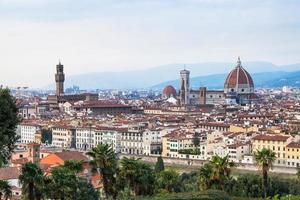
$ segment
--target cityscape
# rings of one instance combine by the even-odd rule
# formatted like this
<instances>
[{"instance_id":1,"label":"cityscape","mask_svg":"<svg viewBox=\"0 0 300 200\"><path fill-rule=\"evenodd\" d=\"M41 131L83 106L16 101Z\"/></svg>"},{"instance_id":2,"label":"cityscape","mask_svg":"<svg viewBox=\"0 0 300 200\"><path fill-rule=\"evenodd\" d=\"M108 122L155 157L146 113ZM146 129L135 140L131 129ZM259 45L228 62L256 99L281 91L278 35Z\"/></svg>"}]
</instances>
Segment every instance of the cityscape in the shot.
<instances>
[{"instance_id":1,"label":"cityscape","mask_svg":"<svg viewBox=\"0 0 300 200\"><path fill-rule=\"evenodd\" d=\"M124 69L115 71L108 66L96 72L89 71L88 64L82 66L79 73L72 73L78 69L72 67L69 53L66 63L62 57L43 64L52 69L40 69L41 74L45 73L48 78L36 77L34 68L21 68L17 71L12 67L0 68L3 74L0 81L0 200L98 200L102 199L131 200L151 199L156 200L296 200L300 199L300 72L299 45L294 49L294 44L286 44L285 55L291 47L290 56L278 56L274 52L269 58L262 46L254 47L257 41L253 35L253 46L247 43L246 47L258 48L250 52L236 46L237 51L218 55L223 47L215 50L219 53L202 53L203 62L197 63L192 59L186 63L176 60L181 54L173 54L171 63L180 63L151 68ZM136 20L154 6L158 15L169 17L169 5L173 11L208 11L220 8L226 10L228 6L247 6L257 9L252 3L213 1L155 1L156 3L141 0L141 2L116 2L107 11L117 9ZM286 5L264 0L257 11L258 15L267 11L277 18L277 6L286 6L292 10L300 7L298 2L289 0ZM45 4L31 1L26 4L18 0L11 4L4 1L0 3L10 9L17 5L21 6L38 7ZM100 11L102 5L111 5L104 1L89 5L90 14L84 17L92 20L95 10ZM288 13L289 19L282 19L279 23L288 23L297 22L299 27L295 27L295 35L299 29L300 15L292 16ZM53 19L42 19L57 22L77 18L69 13ZM119 14L102 12L104 18L109 18L112 23ZM129 5L134 7L138 6L141 10L133 15L128 14ZM74 3L77 12L86 9L87 4ZM265 61L254 61L267 58L281 64L276 66ZM152 12L147 19L145 23L156 20ZM140 60L136 59L137 64L143 61L143 49L140 49ZM59 6L45 0L49 9ZM220 15L231 20L231 15L224 11ZM171 23L182 24L179 18ZM12 20L11 16L3 14L4 18ZM221 24L222 16L214 20ZM73 56L74 60L82 62L78 56ZM299 44L299 34L297 39L291 43ZM248 23L236 9L243 21ZM212 58L218 62L207 62ZM162 8L166 13L157 12ZM182 55L183 61L189 58ZM162 50L161 54L170 55ZM136 42L145 42L136 38ZM32 76L28 75L28 71L32 71ZM295 57L292 52L299 52ZM161 58L156 53L159 63ZM110 60L118 60L117 56ZM220 62L222 59L230 62ZM263 5L270 5L268 9ZM283 63L297 63L288 65ZM128 51L132 50L129 44ZM9 72L15 75L10 77ZM72 45L68 50L72 51Z\"/></svg>"}]
</instances>

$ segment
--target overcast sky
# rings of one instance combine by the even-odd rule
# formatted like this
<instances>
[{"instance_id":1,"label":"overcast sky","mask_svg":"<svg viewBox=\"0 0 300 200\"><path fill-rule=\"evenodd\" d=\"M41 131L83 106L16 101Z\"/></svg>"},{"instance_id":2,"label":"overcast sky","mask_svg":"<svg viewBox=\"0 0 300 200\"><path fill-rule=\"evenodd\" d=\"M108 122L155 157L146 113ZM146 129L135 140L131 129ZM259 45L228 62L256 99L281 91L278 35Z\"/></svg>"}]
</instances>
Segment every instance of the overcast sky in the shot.
<instances>
[{"instance_id":1,"label":"overcast sky","mask_svg":"<svg viewBox=\"0 0 300 200\"><path fill-rule=\"evenodd\" d=\"M268 61L278 64L300 63L300 0L173 0L0 0L0 84L12 86L25 86L36 87L47 85L52 82L56 64L60 58L65 66L65 71L68 75L92 72L107 71L117 71L143 69L171 63L193 63L211 61L226 61L235 62L237 56L241 56L245 61Z\"/></svg>"}]
</instances>

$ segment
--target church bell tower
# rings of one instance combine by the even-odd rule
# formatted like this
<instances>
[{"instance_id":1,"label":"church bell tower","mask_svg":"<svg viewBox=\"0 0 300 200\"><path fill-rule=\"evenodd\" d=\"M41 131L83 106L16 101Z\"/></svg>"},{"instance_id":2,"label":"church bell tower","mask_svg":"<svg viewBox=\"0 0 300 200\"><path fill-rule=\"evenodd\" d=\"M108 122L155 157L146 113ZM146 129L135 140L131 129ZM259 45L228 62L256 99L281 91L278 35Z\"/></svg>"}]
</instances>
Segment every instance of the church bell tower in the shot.
<instances>
[{"instance_id":1,"label":"church bell tower","mask_svg":"<svg viewBox=\"0 0 300 200\"><path fill-rule=\"evenodd\" d=\"M185 69L180 71L180 84L181 82L180 91L180 104L183 106L189 105L190 103L189 95L190 91L190 77L189 79L190 73L191 72Z\"/></svg>"}]
</instances>

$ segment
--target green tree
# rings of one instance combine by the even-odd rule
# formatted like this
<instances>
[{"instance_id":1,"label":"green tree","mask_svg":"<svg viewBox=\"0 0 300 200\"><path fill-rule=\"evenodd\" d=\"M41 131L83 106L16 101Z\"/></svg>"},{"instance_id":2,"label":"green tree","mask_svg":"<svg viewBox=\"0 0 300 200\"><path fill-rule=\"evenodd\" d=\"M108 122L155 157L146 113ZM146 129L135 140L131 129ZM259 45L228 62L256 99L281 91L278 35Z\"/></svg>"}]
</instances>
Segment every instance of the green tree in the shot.
<instances>
[{"instance_id":1,"label":"green tree","mask_svg":"<svg viewBox=\"0 0 300 200\"><path fill-rule=\"evenodd\" d=\"M147 164L143 162L139 159L131 158L124 157L121 161L121 166L119 176L119 182L123 182L132 190L135 195L150 195L153 193L154 189L155 177L153 169Z\"/></svg>"},{"instance_id":2,"label":"green tree","mask_svg":"<svg viewBox=\"0 0 300 200\"><path fill-rule=\"evenodd\" d=\"M193 139L193 145L195 146L196 150L196 152L198 152L198 148L200 144L200 140L199 137L195 136Z\"/></svg>"},{"instance_id":3,"label":"green tree","mask_svg":"<svg viewBox=\"0 0 300 200\"><path fill-rule=\"evenodd\" d=\"M92 168L93 172L98 172L102 177L102 181L106 197L108 197L111 195L115 198L117 194L116 189L116 178L115 178L117 166L117 159L113 149L107 144L99 144L99 145L93 148L91 148L93 149L86 154L92 158L91 162L90 160L90 165Z\"/></svg>"},{"instance_id":4,"label":"green tree","mask_svg":"<svg viewBox=\"0 0 300 200\"><path fill-rule=\"evenodd\" d=\"M175 189L175 192L194 192L199 191L199 185L197 184L199 179L199 172L195 171L191 171L193 172L185 173L185 172L179 175L179 178L178 183L179 183Z\"/></svg>"},{"instance_id":5,"label":"green tree","mask_svg":"<svg viewBox=\"0 0 300 200\"><path fill-rule=\"evenodd\" d=\"M8 161L15 146L15 143L18 139L18 135L17 137L16 130L17 126L20 121L20 119L18 116L18 109L16 105L16 101L14 97L11 95L9 90L0 88L0 167Z\"/></svg>"},{"instance_id":6,"label":"green tree","mask_svg":"<svg viewBox=\"0 0 300 200\"><path fill-rule=\"evenodd\" d=\"M214 155L210 161L210 165L212 166L212 181L217 187L221 187L223 190L224 182L230 178L231 170L232 167L235 167L235 165L233 162L229 161L229 159L228 155L224 157L221 157L217 155Z\"/></svg>"},{"instance_id":7,"label":"green tree","mask_svg":"<svg viewBox=\"0 0 300 200\"><path fill-rule=\"evenodd\" d=\"M78 186L76 192L75 199L78 200L98 200L99 198L99 192L94 189L92 185L85 180L83 179L78 179L77 184ZM73 198L69 200L73 200L75 198Z\"/></svg>"},{"instance_id":8,"label":"green tree","mask_svg":"<svg viewBox=\"0 0 300 200\"><path fill-rule=\"evenodd\" d=\"M50 184L48 184L48 197L52 199L59 199L63 200L77 198L75 197L78 186L77 181L77 179L75 173L64 167L57 167L51 170Z\"/></svg>"},{"instance_id":9,"label":"green tree","mask_svg":"<svg viewBox=\"0 0 300 200\"><path fill-rule=\"evenodd\" d=\"M263 148L260 152L258 149L258 151L254 153L254 155L257 165L262 171L263 176L263 180L262 182L263 188L264 198L266 198L268 194L268 172L271 167L272 169L273 162L275 161L276 157L275 153L273 152L269 149Z\"/></svg>"},{"instance_id":10,"label":"green tree","mask_svg":"<svg viewBox=\"0 0 300 200\"><path fill-rule=\"evenodd\" d=\"M51 129L44 129L44 127L41 131L41 142L44 143L52 144L52 133Z\"/></svg>"},{"instance_id":11,"label":"green tree","mask_svg":"<svg viewBox=\"0 0 300 200\"><path fill-rule=\"evenodd\" d=\"M64 163L64 167L68 169L72 172L76 174L80 172L82 169L83 165L83 161L71 160L66 160Z\"/></svg>"},{"instance_id":12,"label":"green tree","mask_svg":"<svg viewBox=\"0 0 300 200\"><path fill-rule=\"evenodd\" d=\"M44 185L44 176L42 171L37 165L37 164L30 162L28 162L22 167L20 176L19 177L19 181L22 186L22 193L30 200L38 199L36 200L38 200L42 198L42 192L41 192Z\"/></svg>"},{"instance_id":13,"label":"green tree","mask_svg":"<svg viewBox=\"0 0 300 200\"><path fill-rule=\"evenodd\" d=\"M158 187L166 190L170 193L174 191L175 188L178 183L178 179L179 177L178 173L174 170L173 169L169 169L160 172L157 178L157 183Z\"/></svg>"},{"instance_id":14,"label":"green tree","mask_svg":"<svg viewBox=\"0 0 300 200\"><path fill-rule=\"evenodd\" d=\"M5 200L7 200L12 194L11 187L7 181L1 180L0 181L0 199L2 199L2 195L3 196Z\"/></svg>"},{"instance_id":15,"label":"green tree","mask_svg":"<svg viewBox=\"0 0 300 200\"><path fill-rule=\"evenodd\" d=\"M157 159L157 161L155 167L155 173L161 173L159 172L164 171L164 162L162 157L160 155Z\"/></svg>"},{"instance_id":16,"label":"green tree","mask_svg":"<svg viewBox=\"0 0 300 200\"><path fill-rule=\"evenodd\" d=\"M209 189L210 188L212 183L213 169L212 165L208 163L204 164L200 169L199 176L199 187L200 191L204 191Z\"/></svg>"},{"instance_id":17,"label":"green tree","mask_svg":"<svg viewBox=\"0 0 300 200\"><path fill-rule=\"evenodd\" d=\"M71 200L75 199L80 200L94 200L99 199L99 192L94 189L92 185L88 183L86 179L76 176L82 169L82 161L68 160L64 162L64 166L60 166L55 168L51 170L51 176L46 179L46 188L45 192L47 197L50 199Z\"/></svg>"}]
</instances>

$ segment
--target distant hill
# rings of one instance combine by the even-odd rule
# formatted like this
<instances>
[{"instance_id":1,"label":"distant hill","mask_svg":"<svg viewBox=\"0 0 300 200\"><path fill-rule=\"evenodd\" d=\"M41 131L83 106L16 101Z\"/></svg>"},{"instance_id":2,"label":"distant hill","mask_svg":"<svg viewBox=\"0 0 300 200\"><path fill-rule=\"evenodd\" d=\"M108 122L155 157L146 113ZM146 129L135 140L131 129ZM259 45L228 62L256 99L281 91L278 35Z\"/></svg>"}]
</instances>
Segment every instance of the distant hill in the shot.
<instances>
[{"instance_id":1,"label":"distant hill","mask_svg":"<svg viewBox=\"0 0 300 200\"><path fill-rule=\"evenodd\" d=\"M252 74L253 82L254 80L255 87L282 87L286 85L296 87L300 87L300 71L290 72L277 71L275 72L268 72L256 73ZM224 87L224 83L225 79L227 76L227 74L215 74L217 75L200 76L191 78L191 82L190 83L192 88L198 88L201 86L205 86L211 89L221 89ZM176 88L178 89L179 87L179 81L177 78L176 80L168 81L155 85L150 88L155 89L162 89L166 86L168 85L172 85Z\"/></svg>"},{"instance_id":2,"label":"distant hill","mask_svg":"<svg viewBox=\"0 0 300 200\"><path fill-rule=\"evenodd\" d=\"M77 84L82 89L124 89L145 88L149 88L163 82L178 79L180 70L183 69L184 64L178 63L180 64L171 64L138 71L110 72L98 72L92 73L67 76L66 78L65 87L69 87ZM201 85L206 84L212 87L220 87L223 83L224 76L228 73L235 67L235 63L208 62L204 63L200 63L186 64L186 68L191 71L191 77L197 77L201 76L202 78L195 82L199 83ZM278 71L292 72L291 71L300 70L300 64L296 64L281 66L277 66L269 62L242 62L242 64L251 74L255 73L270 72L275 73L274 77ZM46 88L54 89L54 82Z\"/></svg>"}]
</instances>

